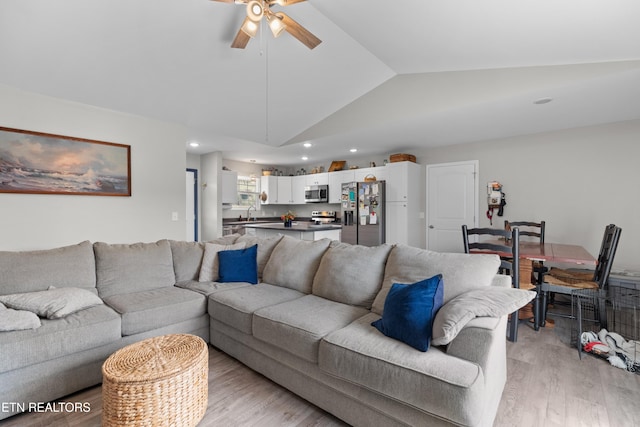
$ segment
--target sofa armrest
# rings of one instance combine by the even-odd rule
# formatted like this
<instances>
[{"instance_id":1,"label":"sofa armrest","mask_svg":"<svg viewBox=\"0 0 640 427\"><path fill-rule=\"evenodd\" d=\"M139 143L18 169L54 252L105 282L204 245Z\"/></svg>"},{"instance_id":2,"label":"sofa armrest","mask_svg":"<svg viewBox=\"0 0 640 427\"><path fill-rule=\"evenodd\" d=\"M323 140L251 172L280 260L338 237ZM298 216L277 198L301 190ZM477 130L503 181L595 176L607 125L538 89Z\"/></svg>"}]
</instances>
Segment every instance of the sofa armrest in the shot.
<instances>
[{"instance_id":1,"label":"sofa armrest","mask_svg":"<svg viewBox=\"0 0 640 427\"><path fill-rule=\"evenodd\" d=\"M506 338L507 316L503 316L499 318L491 317L479 317L472 320L467 323L453 340L447 345L446 350L447 354L453 356L476 363L482 368L485 373L485 377L489 376L489 371L500 370L504 369L503 376L506 372Z\"/></svg>"}]
</instances>

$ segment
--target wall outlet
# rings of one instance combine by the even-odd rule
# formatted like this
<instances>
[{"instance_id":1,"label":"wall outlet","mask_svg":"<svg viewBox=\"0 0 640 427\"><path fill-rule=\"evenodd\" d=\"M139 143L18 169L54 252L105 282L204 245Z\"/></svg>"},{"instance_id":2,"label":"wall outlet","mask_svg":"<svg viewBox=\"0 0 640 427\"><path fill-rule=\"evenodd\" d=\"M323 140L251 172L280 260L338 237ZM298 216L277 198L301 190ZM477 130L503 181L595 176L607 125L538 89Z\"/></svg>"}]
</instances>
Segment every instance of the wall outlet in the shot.
<instances>
[{"instance_id":1,"label":"wall outlet","mask_svg":"<svg viewBox=\"0 0 640 427\"><path fill-rule=\"evenodd\" d=\"M173 221L177 221L179 220L179 216L178 212L172 212L171 216L171 220Z\"/></svg>"}]
</instances>

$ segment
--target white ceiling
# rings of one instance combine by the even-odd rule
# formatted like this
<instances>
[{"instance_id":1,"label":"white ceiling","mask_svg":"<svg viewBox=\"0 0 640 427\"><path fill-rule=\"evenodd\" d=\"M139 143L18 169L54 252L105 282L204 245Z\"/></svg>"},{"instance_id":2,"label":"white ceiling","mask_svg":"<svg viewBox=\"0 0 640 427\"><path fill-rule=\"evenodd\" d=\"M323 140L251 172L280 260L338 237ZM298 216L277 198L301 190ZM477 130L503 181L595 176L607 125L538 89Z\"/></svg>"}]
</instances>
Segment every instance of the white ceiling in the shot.
<instances>
[{"instance_id":1,"label":"white ceiling","mask_svg":"<svg viewBox=\"0 0 640 427\"><path fill-rule=\"evenodd\" d=\"M311 51L287 33L275 40L267 28L242 51L229 47L244 16L244 6L206 0L1 0L0 5L0 83L64 99L183 124L190 134L184 149L196 153L223 151L224 158L278 165L302 164L301 155L308 154L310 164L351 157L348 148L359 148L358 156L407 152L425 147L469 142L640 118L640 3L636 0L399 0L311 0L281 9L324 41ZM535 105L535 99L553 97L551 104ZM192 140L202 144L195 150L187 147ZM309 140L311 148L301 146Z\"/></svg>"}]
</instances>

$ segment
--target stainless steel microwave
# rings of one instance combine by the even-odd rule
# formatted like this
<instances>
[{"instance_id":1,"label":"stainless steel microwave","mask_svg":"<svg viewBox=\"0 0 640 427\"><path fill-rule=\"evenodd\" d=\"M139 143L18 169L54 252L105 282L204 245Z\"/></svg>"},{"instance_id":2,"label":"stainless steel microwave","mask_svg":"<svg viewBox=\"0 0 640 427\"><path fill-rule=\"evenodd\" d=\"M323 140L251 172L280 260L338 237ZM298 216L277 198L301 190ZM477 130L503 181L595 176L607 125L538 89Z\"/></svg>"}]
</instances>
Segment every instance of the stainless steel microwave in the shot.
<instances>
[{"instance_id":1,"label":"stainless steel microwave","mask_svg":"<svg viewBox=\"0 0 640 427\"><path fill-rule=\"evenodd\" d=\"M310 203L317 203L328 202L328 185L314 185L310 186L305 186L305 202Z\"/></svg>"}]
</instances>

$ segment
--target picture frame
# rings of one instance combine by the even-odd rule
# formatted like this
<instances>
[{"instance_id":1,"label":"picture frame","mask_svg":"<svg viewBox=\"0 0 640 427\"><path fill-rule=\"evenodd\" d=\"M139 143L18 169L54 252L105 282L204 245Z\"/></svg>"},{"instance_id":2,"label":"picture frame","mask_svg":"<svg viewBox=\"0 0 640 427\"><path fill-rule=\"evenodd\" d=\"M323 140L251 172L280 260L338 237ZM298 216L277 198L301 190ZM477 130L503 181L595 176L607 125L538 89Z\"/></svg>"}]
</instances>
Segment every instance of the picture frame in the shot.
<instances>
[{"instance_id":1,"label":"picture frame","mask_svg":"<svg viewBox=\"0 0 640 427\"><path fill-rule=\"evenodd\" d=\"M0 193L50 194L104 196L131 196L131 147L127 145L67 136L4 127L0 127Z\"/></svg>"}]
</instances>

